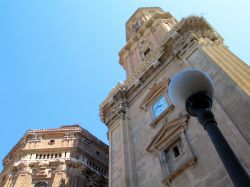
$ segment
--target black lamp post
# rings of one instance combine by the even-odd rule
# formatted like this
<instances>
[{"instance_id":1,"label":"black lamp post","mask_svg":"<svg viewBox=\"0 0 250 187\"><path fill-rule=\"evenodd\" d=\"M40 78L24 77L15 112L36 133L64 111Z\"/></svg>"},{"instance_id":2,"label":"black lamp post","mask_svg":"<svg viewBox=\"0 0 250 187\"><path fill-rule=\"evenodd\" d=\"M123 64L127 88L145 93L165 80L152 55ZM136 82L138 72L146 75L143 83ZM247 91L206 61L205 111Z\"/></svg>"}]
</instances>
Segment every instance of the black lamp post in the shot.
<instances>
[{"instance_id":1,"label":"black lamp post","mask_svg":"<svg viewBox=\"0 0 250 187\"><path fill-rule=\"evenodd\" d=\"M213 114L211 111L214 92L214 88L213 83L209 76L202 72L198 70L194 69L186 69L176 74L172 79L168 88L168 92L170 99L175 106L182 111L186 111L192 116L197 117L199 122L204 128L207 132L212 142L216 149L218 154L222 161L233 183L237 187L250 187L250 178L246 171L241 164L221 132L220 132Z\"/></svg>"}]
</instances>

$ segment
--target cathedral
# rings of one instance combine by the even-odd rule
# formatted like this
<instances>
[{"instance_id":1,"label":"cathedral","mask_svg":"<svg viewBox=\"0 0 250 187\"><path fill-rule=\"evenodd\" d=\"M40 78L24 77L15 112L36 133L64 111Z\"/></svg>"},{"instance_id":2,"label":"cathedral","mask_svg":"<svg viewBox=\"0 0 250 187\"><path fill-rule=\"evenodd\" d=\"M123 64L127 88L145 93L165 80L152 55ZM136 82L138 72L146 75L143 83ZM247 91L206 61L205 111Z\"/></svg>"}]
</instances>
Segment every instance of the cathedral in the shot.
<instances>
[{"instance_id":1,"label":"cathedral","mask_svg":"<svg viewBox=\"0 0 250 187\"><path fill-rule=\"evenodd\" d=\"M108 146L84 129L77 125L71 125L69 126L61 126L60 128L52 129L28 130L25 134L4 159L3 164L4 168L0 176L0 186L3 187L108 187Z\"/></svg>"},{"instance_id":2,"label":"cathedral","mask_svg":"<svg viewBox=\"0 0 250 187\"><path fill-rule=\"evenodd\" d=\"M250 67L229 50L223 42L222 36L202 17L192 16L178 20L168 12L156 7L149 8L138 8L126 23L126 43L119 53L119 63L126 72L126 80L117 84L110 92L106 99L100 105L100 118L108 128L109 146L78 125L63 126L53 129L28 130L3 160L3 170L0 175L0 187L129 187L233 187L233 184L204 128L200 125L197 119L179 110L172 104L167 91L172 77L178 72L187 68L194 68L205 72L212 78L215 88L215 96L212 110L218 123L218 126L247 172L250 173L250 117L249 113L250 105Z\"/></svg>"},{"instance_id":3,"label":"cathedral","mask_svg":"<svg viewBox=\"0 0 250 187\"><path fill-rule=\"evenodd\" d=\"M247 172L250 173L250 117L249 113L250 105L250 67L232 53L224 43L221 35L202 17L192 16L178 20L168 12L156 7L150 8L140 8L126 21L126 43L119 53L120 64L126 72L126 80L122 83L118 83L112 90L100 106L100 117L108 128L109 146L109 187L162 187L166 186L179 187L211 187L234 186L225 169L216 151L203 127L199 124L198 120L178 110L171 102L167 93L168 87L172 77L178 72L187 68L193 68L203 71L212 78L215 88L215 96L212 110L218 123L218 126Z\"/></svg>"}]
</instances>

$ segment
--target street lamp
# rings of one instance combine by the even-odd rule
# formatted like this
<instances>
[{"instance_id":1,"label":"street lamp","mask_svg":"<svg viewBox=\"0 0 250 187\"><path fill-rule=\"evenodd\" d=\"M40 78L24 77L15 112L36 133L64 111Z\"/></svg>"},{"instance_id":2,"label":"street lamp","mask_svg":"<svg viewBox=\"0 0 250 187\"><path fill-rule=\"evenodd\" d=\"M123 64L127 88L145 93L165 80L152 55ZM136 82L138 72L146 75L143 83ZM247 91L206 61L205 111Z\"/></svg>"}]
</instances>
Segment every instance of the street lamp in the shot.
<instances>
[{"instance_id":1,"label":"street lamp","mask_svg":"<svg viewBox=\"0 0 250 187\"><path fill-rule=\"evenodd\" d=\"M237 187L250 187L250 178L245 170L234 153L226 140L223 135L218 128L217 123L212 112L211 111L214 94L214 86L212 81L210 77L203 72L195 69L186 69L176 74L171 80L170 84L168 88L168 92L170 99L175 106L180 110L184 112L186 111L192 116L197 117L199 122L204 128L207 132L211 140L229 175L233 183Z\"/></svg>"}]
</instances>

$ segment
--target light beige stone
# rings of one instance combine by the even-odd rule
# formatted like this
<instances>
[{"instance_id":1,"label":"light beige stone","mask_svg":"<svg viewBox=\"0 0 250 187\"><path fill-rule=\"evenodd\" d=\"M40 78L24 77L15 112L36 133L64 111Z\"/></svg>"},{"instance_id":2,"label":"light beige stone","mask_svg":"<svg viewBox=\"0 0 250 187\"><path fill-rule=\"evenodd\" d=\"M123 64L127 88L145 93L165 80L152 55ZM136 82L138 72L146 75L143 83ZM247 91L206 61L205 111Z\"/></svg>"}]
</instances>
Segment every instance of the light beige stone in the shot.
<instances>
[{"instance_id":1,"label":"light beige stone","mask_svg":"<svg viewBox=\"0 0 250 187\"><path fill-rule=\"evenodd\" d=\"M108 146L84 129L77 125L70 126L64 126L54 129L29 130L14 147L4 159L3 162L4 168L0 175L0 187L32 187L39 183L43 182L52 187L75 187L84 186L88 187L93 186L102 186L104 187L108 185Z\"/></svg>"},{"instance_id":2,"label":"light beige stone","mask_svg":"<svg viewBox=\"0 0 250 187\"><path fill-rule=\"evenodd\" d=\"M233 186L214 147L205 131L194 117L180 123L170 123L185 115L173 107L167 96L167 83L164 88L164 80L170 80L175 73L185 68L195 67L209 74L214 81L216 90L213 111L218 122L219 127L245 168L250 172L250 122L249 112L250 102L249 96L250 92L250 76L249 67L231 52L223 43L223 39L204 18L193 16L185 18L178 22L171 14L158 8L139 8L126 23L126 34L127 42L120 52L120 63L127 73L127 77L124 83L119 83L110 93L107 98L100 106L100 118L109 127L110 157L109 187L130 187L149 186L153 187L174 186L204 187ZM167 113L165 108L161 115L155 119L152 114L152 106L160 96L165 96L172 111Z\"/></svg>"}]
</instances>

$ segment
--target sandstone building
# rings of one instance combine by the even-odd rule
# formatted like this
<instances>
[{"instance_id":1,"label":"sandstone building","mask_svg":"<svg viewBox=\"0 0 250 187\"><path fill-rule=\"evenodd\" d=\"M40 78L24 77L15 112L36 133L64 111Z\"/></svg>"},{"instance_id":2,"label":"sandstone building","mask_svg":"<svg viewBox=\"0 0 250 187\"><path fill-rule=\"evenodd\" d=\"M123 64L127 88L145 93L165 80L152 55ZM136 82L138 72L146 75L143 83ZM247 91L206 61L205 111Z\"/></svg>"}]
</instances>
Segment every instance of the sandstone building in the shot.
<instances>
[{"instance_id":1,"label":"sandstone building","mask_svg":"<svg viewBox=\"0 0 250 187\"><path fill-rule=\"evenodd\" d=\"M4 168L0 176L0 186L3 187L106 187L108 183L108 146L84 129L77 125L70 126L62 126L59 128L53 129L31 130L27 131L26 133L3 160L3 164Z\"/></svg>"},{"instance_id":2,"label":"sandstone building","mask_svg":"<svg viewBox=\"0 0 250 187\"><path fill-rule=\"evenodd\" d=\"M196 119L177 110L171 103L167 94L168 85L173 75L177 72L188 67L193 67L203 71L211 76L215 84L215 100L213 106L213 111L217 120L219 127L247 171L250 172L250 97L250 68L229 50L225 45L222 37L203 17L191 16L178 21L169 13L159 8L139 8L126 23L126 44L119 53L121 66L126 70L127 77L123 84L119 82L100 106L100 117L108 127L108 134L110 147L109 154L109 187L161 187L165 186L184 187L210 187L233 186L208 136Z\"/></svg>"}]
</instances>

